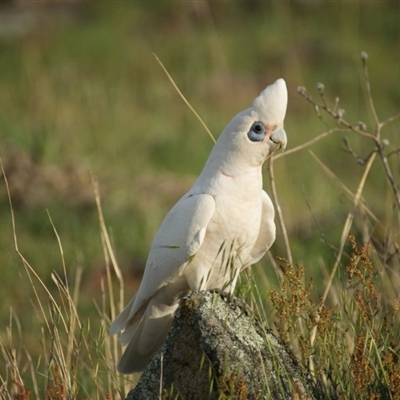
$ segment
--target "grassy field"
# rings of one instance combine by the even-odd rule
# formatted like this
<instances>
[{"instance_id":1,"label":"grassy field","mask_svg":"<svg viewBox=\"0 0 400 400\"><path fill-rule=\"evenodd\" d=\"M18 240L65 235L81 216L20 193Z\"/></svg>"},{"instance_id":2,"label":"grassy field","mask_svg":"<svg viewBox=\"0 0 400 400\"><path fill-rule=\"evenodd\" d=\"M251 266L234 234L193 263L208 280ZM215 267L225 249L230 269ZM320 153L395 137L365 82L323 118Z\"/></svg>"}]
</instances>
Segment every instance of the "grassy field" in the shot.
<instances>
[{"instance_id":1,"label":"grassy field","mask_svg":"<svg viewBox=\"0 0 400 400\"><path fill-rule=\"evenodd\" d=\"M52 388L48 398L62 399L58 392L65 390L68 398L116 398L125 391L125 382L113 371L119 347L106 333L112 307L118 308L120 296L130 297L138 285L152 237L168 209L188 189L202 167L213 144L204 129L179 96L154 57L155 53L216 137L234 114L247 107L263 88L280 76L288 83L289 103L285 126L289 141L287 152L273 161L276 190L284 225L278 222L278 236L270 256L253 268L268 324L280 326L304 360L310 359L298 342L303 335L312 350L318 341L314 328L295 323L292 330L279 324L279 314L290 299L279 301L283 277L272 265L275 256L281 256L304 268L299 285L313 279L313 287L307 298L321 306L321 295L339 321L334 341L346 332L343 381L338 384L340 393L348 400L370 384L354 380L355 353L360 350L362 327L381 332L385 314L394 323L380 339L373 335L373 342L381 346L375 355L365 359L374 363L390 340L398 344L399 316L393 312L400 287L398 250L400 221L397 188L399 177L400 119L388 120L400 110L400 71L397 52L400 47L400 8L396 2L332 2L326 3L268 2L187 2L95 4L83 2L72 4L40 4L0 8L0 127L0 154L10 189L19 251L26 262L16 253L11 211L4 180L0 182L0 265L3 277L0 298L0 331L2 355L8 363L0 362L0 395L18 398L14 391L22 387L32 391L31 398L43 398L47 386ZM114 274L96 205L92 177L98 181L106 230L124 280L124 294ZM349 279L359 266L350 256L351 252L372 261L372 271L366 261L359 276L365 299L374 317L359 320L363 308ZM347 241L349 231L354 235L358 248L371 241L371 255L362 256ZM393 374L378 368L387 384L400 367L394 356ZM360 52L368 52L369 92ZM290 150L320 136L321 140L292 154ZM264 177L267 191L272 190L266 162ZM379 140L361 134L365 125L367 134L380 135ZM371 289L372 279L378 300L376 307ZM339 371L324 364L338 380ZM340 356L327 352L330 359L339 362ZM324 138L319 135L333 128L337 130ZM271 304L270 290L276 291L275 302ZM371 107L371 98L375 106L380 126ZM391 354L397 357L399 345L395 345ZM320 107L306 100L310 94ZM326 360L325 352L314 350ZM298 86L308 89L298 94ZM367 158L376 147L380 151ZM323 110L326 97L328 113Z\"/></svg>"}]
</instances>

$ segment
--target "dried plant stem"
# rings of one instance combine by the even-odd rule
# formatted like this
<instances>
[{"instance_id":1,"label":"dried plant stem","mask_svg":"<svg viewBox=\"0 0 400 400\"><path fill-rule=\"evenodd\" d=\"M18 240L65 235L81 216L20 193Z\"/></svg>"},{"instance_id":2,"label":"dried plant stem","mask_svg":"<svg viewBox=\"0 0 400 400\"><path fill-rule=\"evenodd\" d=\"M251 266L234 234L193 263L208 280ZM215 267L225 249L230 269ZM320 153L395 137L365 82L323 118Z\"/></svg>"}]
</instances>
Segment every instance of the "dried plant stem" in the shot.
<instances>
[{"instance_id":1,"label":"dried plant stem","mask_svg":"<svg viewBox=\"0 0 400 400\"><path fill-rule=\"evenodd\" d=\"M350 200L354 201L355 195L333 172L328 166L321 161L311 150L309 152L329 178L330 178L340 187ZM378 218L371 210L367 205L363 197L361 196L359 206L379 227L383 228L382 222Z\"/></svg>"},{"instance_id":2,"label":"dried plant stem","mask_svg":"<svg viewBox=\"0 0 400 400\"><path fill-rule=\"evenodd\" d=\"M382 161L386 176L391 186L394 193L398 209L400 210L400 192L398 187L395 181L393 176L389 165L388 160L383 151L382 146L378 146L378 153Z\"/></svg>"},{"instance_id":3,"label":"dried plant stem","mask_svg":"<svg viewBox=\"0 0 400 400\"><path fill-rule=\"evenodd\" d=\"M105 224L101 203L99 192L98 182L96 178L92 175L92 184L94 189L95 199L97 207L100 226L103 237L109 257L110 257L113 268L119 282L120 291L119 298L119 311L122 311L123 306L124 302L124 282L122 273L119 267L112 247L110 238ZM111 278L109 275L109 271L107 268L107 275L110 293L110 295L113 299L113 291L112 287ZM112 303L111 310L111 318L115 318L117 314L114 306L113 301L110 302Z\"/></svg>"},{"instance_id":4,"label":"dried plant stem","mask_svg":"<svg viewBox=\"0 0 400 400\"><path fill-rule=\"evenodd\" d=\"M76 303L74 301L70 293L63 250L62 244L59 235L48 210L47 211L48 217L52 226L54 233L56 236L62 260L63 269L65 282L62 282L58 277L58 280L55 273L52 274L53 281L54 281L59 291L64 293L66 298L68 301L69 328L68 333L68 341L66 357L65 364L67 370L71 370L72 358L73 353L75 336L74 335L76 324L81 329L81 325L75 305L77 303L78 298L78 294L79 282L76 282L75 291L76 298L75 299ZM80 281L80 275L78 271L78 278Z\"/></svg>"},{"instance_id":5,"label":"dried plant stem","mask_svg":"<svg viewBox=\"0 0 400 400\"><path fill-rule=\"evenodd\" d=\"M388 144L381 141L381 131L384 126L389 123L400 117L399 113L387 119L383 122L380 122L378 117L373 99L367 64L368 55L364 51L361 55L364 73L364 79L366 87L366 99L374 120L374 134L365 132L366 125L360 121L357 126L353 126L343 118L344 110L338 109L339 99L337 98L333 109L329 107L325 98L323 84L318 84L317 87L320 93L321 103L314 101L306 92L305 88L301 87L297 90L308 102L312 104L319 118L322 119L318 109L322 109L328 114L336 120L338 125L346 128L351 131L372 141L376 148L364 159L360 157L351 149L349 144L346 142L347 151L359 160L363 161L365 168L362 176L360 180L355 194L354 194L311 152L311 154L330 177L339 183L339 185L353 201L353 205L348 214L342 230L339 247L333 267L328 279L325 289L320 302L320 307L317 311L315 317L315 324L310 333L310 346L313 346L316 338L318 326L321 318L320 311L325 305L326 300L332 288L333 282L335 277L343 255L345 245L348 239L351 228L353 224L356 209L361 208L365 212L376 222L381 226L382 225L376 216L370 211L362 197L364 187L376 157L378 155L382 162L386 177L393 191L398 209L400 210L400 191L396 183L389 164L387 157L384 152L385 146ZM314 371L314 363L313 356L309 356L310 371Z\"/></svg>"},{"instance_id":6,"label":"dried plant stem","mask_svg":"<svg viewBox=\"0 0 400 400\"><path fill-rule=\"evenodd\" d=\"M341 129L337 127L333 127L335 128L330 129L327 131L320 134L314 138L302 144L284 152L274 155L274 160L284 157L297 152L306 148L318 142L333 133L339 131L344 132L342 131L347 131L347 129Z\"/></svg>"},{"instance_id":7,"label":"dried plant stem","mask_svg":"<svg viewBox=\"0 0 400 400\"><path fill-rule=\"evenodd\" d=\"M287 257L290 264L293 264L293 261L289 239L286 228L281 208L279 202L275 183L274 170L273 166L274 162L274 157L271 155L268 165L270 180L272 195L273 200L275 205L275 209L278 216L279 224L280 225L284 241Z\"/></svg>"},{"instance_id":8,"label":"dried plant stem","mask_svg":"<svg viewBox=\"0 0 400 400\"><path fill-rule=\"evenodd\" d=\"M373 115L374 123L375 121L377 131L376 132L376 138L379 139L380 123L376 110L374 103L369 76L368 68L367 63L368 55L364 52L362 52L361 55L365 80L367 95L366 97L370 108Z\"/></svg>"},{"instance_id":9,"label":"dried plant stem","mask_svg":"<svg viewBox=\"0 0 400 400\"><path fill-rule=\"evenodd\" d=\"M376 156L376 152L371 154L365 167L365 169L360 181L353 201L353 208L348 214L342 231L338 253L331 273L328 280L325 290L321 299L321 306L323 306L326 300L330 290L339 265L341 260L345 244L348 238L352 224L354 219L354 215L355 211L359 205L365 183ZM319 314L316 317L316 324L312 330L310 337L310 341L311 347L315 340L317 331L317 327L319 319Z\"/></svg>"},{"instance_id":10,"label":"dried plant stem","mask_svg":"<svg viewBox=\"0 0 400 400\"><path fill-rule=\"evenodd\" d=\"M154 56L157 62L158 62L170 81L177 92L184 102L189 108L199 121L206 131L210 137L213 142L215 143L216 141L213 135L205 123L199 115L190 104L189 102L182 93L165 67L158 57L154 52L153 54Z\"/></svg>"},{"instance_id":11,"label":"dried plant stem","mask_svg":"<svg viewBox=\"0 0 400 400\"><path fill-rule=\"evenodd\" d=\"M374 119L376 132L375 133L375 140L377 148L378 153L381 159L385 172L387 178L391 186L394 193L398 209L400 210L400 193L399 189L396 184L391 171L387 158L384 153L383 148L381 141L381 130L384 125L394 120L400 116L400 113L399 113L388 119L385 122L381 123L377 114L372 94L371 86L370 82L367 62L368 56L364 51L361 55L363 64L363 68L367 93L367 100L372 114Z\"/></svg>"},{"instance_id":12,"label":"dried plant stem","mask_svg":"<svg viewBox=\"0 0 400 400\"><path fill-rule=\"evenodd\" d=\"M62 381L66 391L72 394L77 392L77 381L76 376L71 373L73 361L73 349L76 343L74 334L76 325L81 326L75 305L69 291L68 281L64 282L53 273L52 278L62 296L62 306L59 305L43 281L19 250L13 206L8 182L1 158L0 159L1 169L5 182L10 209L13 235L15 251L22 261L26 271L29 282L32 288L40 311L40 315L44 322L47 331L51 337L51 345L50 354L44 353L44 358L49 369L49 375L45 375L45 386L47 388L51 373L50 370L57 368L57 372ZM48 296L49 302L50 315L48 316L35 284L33 277L37 280ZM61 321L62 326L68 337L67 346L67 351L64 353L63 342L56 321ZM64 271L65 280L67 277L61 241L49 214L48 214L59 244ZM13 362L13 373L19 370L17 365ZM67 299L68 305L64 305L63 296ZM67 314L67 320L64 315L63 308Z\"/></svg>"},{"instance_id":13,"label":"dried plant stem","mask_svg":"<svg viewBox=\"0 0 400 400\"><path fill-rule=\"evenodd\" d=\"M311 98L307 93L305 87L299 87L298 92L314 107L320 119L319 109L322 109L335 119L336 119L338 124L360 135L369 139L374 143L375 147L373 154L379 154L388 181L393 191L397 207L400 211L400 190L395 180L388 161L388 156L386 156L384 152L385 144L381 140L381 131L384 126L400 117L400 112L382 122L381 123L377 114L373 98L372 93L367 64L368 56L365 52L362 52L361 57L363 65L364 77L366 88L366 99L374 120L375 127L374 134L365 132L365 124L360 123L356 126L352 125L343 118L344 110L338 109L338 98L333 109L328 106L324 93L324 88L322 84L318 84L318 88L322 102L323 103L318 103ZM389 153L390 155L398 151L396 150ZM297 147L301 150L301 145ZM356 156L353 151L350 152ZM374 155L372 159L376 159Z\"/></svg>"},{"instance_id":14,"label":"dried plant stem","mask_svg":"<svg viewBox=\"0 0 400 400\"><path fill-rule=\"evenodd\" d=\"M110 266L110 262L107 260L111 260L111 264L118 280L119 284L119 289L118 312L121 312L124 306L124 280L112 247L111 242L105 223L102 209L98 183L97 179L92 174L92 183L94 190L95 199L98 211L98 215L102 238L103 246L105 251L107 282L110 300L111 319L115 318L117 314L114 297ZM117 337L114 336L112 343L113 361L115 362L119 359L120 346ZM124 386L121 382L123 378L120 376L115 379L119 382L118 387L122 387Z\"/></svg>"},{"instance_id":15,"label":"dried plant stem","mask_svg":"<svg viewBox=\"0 0 400 400\"><path fill-rule=\"evenodd\" d=\"M367 99L375 124L375 139L377 150L382 162L385 172L387 178L391 186L394 193L398 209L400 210L400 193L399 189L396 184L394 179L386 156L383 151L383 146L381 142L381 130L384 125L394 120L400 116L400 113L398 113L381 123L377 114L372 94L371 86L369 76L367 60L368 60L368 55L364 52L362 52L361 57L363 64L363 68L365 80L367 95Z\"/></svg>"},{"instance_id":16,"label":"dried plant stem","mask_svg":"<svg viewBox=\"0 0 400 400\"><path fill-rule=\"evenodd\" d=\"M277 277L280 280L278 281L282 281L284 276L282 271L279 266L272 254L270 250L266 254L270 262L273 267Z\"/></svg>"},{"instance_id":17,"label":"dried plant stem","mask_svg":"<svg viewBox=\"0 0 400 400\"><path fill-rule=\"evenodd\" d=\"M34 269L25 258L19 250L16 229L15 219L11 196L8 182L2 161L0 157L0 163L1 169L5 182L6 188L10 209L12 225L14 243L15 251L22 261L24 266L27 273L28 278L33 289L40 308L41 314L43 317L45 324L49 331L51 331L51 325L47 317L38 293L36 287L33 282L32 275L35 277L45 291L54 307L59 315L65 330L67 331L67 324L63 315L57 303L47 287L43 281L39 276Z\"/></svg>"},{"instance_id":18,"label":"dried plant stem","mask_svg":"<svg viewBox=\"0 0 400 400\"><path fill-rule=\"evenodd\" d=\"M380 123L381 127L383 127L388 124L389 124L399 118L400 118L400 112L396 113L398 114L393 115L393 116L386 119L386 120Z\"/></svg>"},{"instance_id":19,"label":"dried plant stem","mask_svg":"<svg viewBox=\"0 0 400 400\"><path fill-rule=\"evenodd\" d=\"M331 116L338 121L338 124L343 126L359 135L363 136L376 142L376 138L373 134L365 132L360 127L354 126L344 119L342 117L339 112L339 111L332 109L325 104L327 103L320 104L315 101L309 96L307 94L303 89L298 92L310 103L315 107L323 109L326 112Z\"/></svg>"}]
</instances>

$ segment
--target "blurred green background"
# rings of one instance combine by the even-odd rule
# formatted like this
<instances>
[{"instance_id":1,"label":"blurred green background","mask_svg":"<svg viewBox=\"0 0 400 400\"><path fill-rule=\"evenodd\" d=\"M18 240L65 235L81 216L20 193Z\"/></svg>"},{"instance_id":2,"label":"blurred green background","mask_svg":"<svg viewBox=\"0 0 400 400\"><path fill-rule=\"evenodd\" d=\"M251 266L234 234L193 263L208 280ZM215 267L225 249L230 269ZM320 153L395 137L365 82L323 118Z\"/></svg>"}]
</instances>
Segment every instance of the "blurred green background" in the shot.
<instances>
[{"instance_id":1,"label":"blurred green background","mask_svg":"<svg viewBox=\"0 0 400 400\"><path fill-rule=\"evenodd\" d=\"M0 153L11 190L19 249L49 287L54 287L49 274L54 270L63 275L60 251L48 214L50 214L61 240L68 272L73 281L78 267L83 269L81 312L94 319L96 314L92 301L100 298L100 283L104 275L104 258L90 174L98 177L106 222L112 236L113 245L127 284L127 297L133 294L140 278L152 238L167 211L190 186L200 171L212 146L210 138L176 92L153 56L157 54L183 93L216 136L236 113L248 107L262 89L279 77L286 79L289 94L286 128L289 150L328 129L297 91L297 86L304 86L318 99L316 84L323 81L330 105L338 95L347 119L354 125L363 120L371 129L373 120L366 106L360 52L368 52L372 88L379 116L384 119L399 111L400 103L400 2L338 1L226 1L194 1L134 2L0 2ZM276 160L275 169L278 193L293 252L294 261L305 265L308 276L315 278L318 295L333 261L343 225L351 203L335 183L324 174L307 150ZM11 215L3 178L0 183L0 260L2 288L0 292L0 327L8 326L10 307L20 316L22 328L29 330L37 317L31 310L32 287L14 249ZM371 144L350 133L335 133L312 147L313 152L354 192L364 169L353 157L342 150L342 136L347 136L354 151L365 157L372 148ZM365 199L384 224L390 225L395 216L392 211L393 197L378 163L366 186ZM399 121L383 131L392 151L400 146ZM272 254L286 256L281 235L280 231ZM361 238L366 225L360 215L352 231ZM399 177L398 156L390 158L398 181ZM272 270L269 261L265 258L257 269ZM269 188L268 173L265 167L265 187ZM38 342L32 332L32 345ZM326 118L329 127L335 123Z\"/></svg>"}]
</instances>

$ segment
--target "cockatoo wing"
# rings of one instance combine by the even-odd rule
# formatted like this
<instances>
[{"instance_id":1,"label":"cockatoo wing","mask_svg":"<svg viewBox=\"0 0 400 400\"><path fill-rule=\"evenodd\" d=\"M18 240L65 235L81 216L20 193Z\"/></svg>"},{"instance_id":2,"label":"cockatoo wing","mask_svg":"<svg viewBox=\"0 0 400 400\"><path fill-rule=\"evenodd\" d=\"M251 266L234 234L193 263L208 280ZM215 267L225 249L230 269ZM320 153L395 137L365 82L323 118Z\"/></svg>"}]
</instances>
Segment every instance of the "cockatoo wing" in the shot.
<instances>
[{"instance_id":1,"label":"cockatoo wing","mask_svg":"<svg viewBox=\"0 0 400 400\"><path fill-rule=\"evenodd\" d=\"M167 215L159 229L153 241L140 288L136 296L138 304L132 311L135 312L136 308L140 308L142 302L146 301L158 290L162 287L174 281L177 277L181 275L188 262L196 253L203 242L206 233L207 227L215 211L215 202L213 196L206 194L188 194L177 202Z\"/></svg>"},{"instance_id":2,"label":"cockatoo wing","mask_svg":"<svg viewBox=\"0 0 400 400\"><path fill-rule=\"evenodd\" d=\"M130 373L143 370L151 356L163 342L168 331L175 311L179 303L179 299L185 291L189 289L186 279L182 274L185 268L202 244L206 233L207 227L215 211L215 201L211 195L203 194L192 194L188 193L169 212L160 227L153 241L140 288L136 295L118 317L111 324L110 333L114 334L124 329L124 331L120 338L121 343L128 345L118 365L118 370L123 373Z\"/></svg>"},{"instance_id":3,"label":"cockatoo wing","mask_svg":"<svg viewBox=\"0 0 400 400\"><path fill-rule=\"evenodd\" d=\"M274 216L275 214L273 204L270 198L267 193L263 189L262 194L262 209L261 222L260 227L259 234L253 247L250 253L250 258L249 264L253 264L259 261L272 245L274 243L276 235L276 230L274 222Z\"/></svg>"},{"instance_id":4,"label":"cockatoo wing","mask_svg":"<svg viewBox=\"0 0 400 400\"><path fill-rule=\"evenodd\" d=\"M202 194L198 195L187 195L177 202L164 219L153 241L140 287L137 293L124 310L113 322L110 328L111 334L115 334L125 328L126 324L142 306L152 296L162 287L172 282L180 275L188 260L196 254L204 239L207 227L215 210L215 201L211 195Z\"/></svg>"}]
</instances>

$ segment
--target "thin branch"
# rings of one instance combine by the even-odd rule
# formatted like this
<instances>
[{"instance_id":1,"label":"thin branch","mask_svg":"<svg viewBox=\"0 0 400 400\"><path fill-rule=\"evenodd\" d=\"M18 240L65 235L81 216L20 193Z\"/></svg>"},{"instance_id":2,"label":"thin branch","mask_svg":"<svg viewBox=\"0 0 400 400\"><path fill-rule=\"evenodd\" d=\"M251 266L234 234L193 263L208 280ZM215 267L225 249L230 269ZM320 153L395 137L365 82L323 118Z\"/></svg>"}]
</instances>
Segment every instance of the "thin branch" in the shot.
<instances>
[{"instance_id":1,"label":"thin branch","mask_svg":"<svg viewBox=\"0 0 400 400\"><path fill-rule=\"evenodd\" d=\"M400 210L400 193L399 188L398 188L393 176L386 156L384 155L383 151L382 146L378 146L378 152L380 157L388 180L393 190L395 196L398 209Z\"/></svg>"},{"instance_id":2,"label":"thin branch","mask_svg":"<svg viewBox=\"0 0 400 400\"><path fill-rule=\"evenodd\" d=\"M273 267L279 282L283 282L284 278L284 275L282 271L272 254L271 251L268 251L267 254L269 260Z\"/></svg>"},{"instance_id":3,"label":"thin branch","mask_svg":"<svg viewBox=\"0 0 400 400\"><path fill-rule=\"evenodd\" d=\"M321 306L324 305L331 288L331 287L343 254L345 244L347 241L350 230L354 220L355 211L359 204L361 199L362 193L366 180L374 161L377 154L375 151L371 156L367 162L363 175L360 181L354 198L353 205L353 209L348 213L342 232L339 249L333 268L328 280L325 290L321 299ZM310 343L312 346L315 340L318 326L319 317L317 314L316 320L316 324L313 329L310 335Z\"/></svg>"},{"instance_id":4,"label":"thin branch","mask_svg":"<svg viewBox=\"0 0 400 400\"><path fill-rule=\"evenodd\" d=\"M319 118L322 119L318 109L322 109L337 121L337 124L342 126L361 136L369 139L375 144L375 148L364 161L365 169L357 187L355 195L310 151L312 155L319 163L326 173L335 180L348 196L352 197L353 203L353 207L348 213L341 235L339 248L337 252L336 258L321 300L321 308L325 303L327 298L332 288L333 282L342 259L346 242L354 221L355 211L359 207L364 211L377 223L382 226L378 219L365 204L362 195L365 185L375 159L378 154L382 162L386 176L393 190L396 200L397 206L400 210L400 190L395 181L388 161L388 157L399 152L400 150L395 150L385 155L384 150L386 143L382 142L380 138L381 130L384 126L400 118L400 112L388 118L384 121L380 123L373 99L367 63L368 57L367 53L362 52L361 55L365 80L366 90L366 99L374 119L375 127L374 134L366 132L366 127L364 123L360 122L356 126L352 126L349 122L343 119L344 110L338 108L340 99L336 98L335 105L333 109L328 106L325 97L323 84L318 84L317 88L321 96L322 104L316 102L307 93L305 87L299 87L298 92L313 106L316 111ZM310 345L312 346L316 338L317 330L320 317L317 312L316 319L316 323L310 334ZM358 159L358 157L348 144L346 150ZM312 370L313 362L313 356L311 356L309 361Z\"/></svg>"},{"instance_id":5,"label":"thin branch","mask_svg":"<svg viewBox=\"0 0 400 400\"><path fill-rule=\"evenodd\" d=\"M358 207L362 197L362 194L366 180L376 156L377 153L372 153L366 165L364 172L360 181L354 198L353 205L353 209L348 214L345 225L342 232L339 250L331 275L324 293L322 297L322 302L324 303L330 290L331 285L335 274L341 259L345 244L347 240L354 217L354 210Z\"/></svg>"},{"instance_id":6,"label":"thin branch","mask_svg":"<svg viewBox=\"0 0 400 400\"><path fill-rule=\"evenodd\" d=\"M154 56L156 60L160 65L163 70L167 76L177 92L185 103L196 117L205 129L208 134L213 142L214 142L215 144L216 140L213 135L197 112L194 109L182 93L165 67L155 53L153 53Z\"/></svg>"},{"instance_id":7,"label":"thin branch","mask_svg":"<svg viewBox=\"0 0 400 400\"><path fill-rule=\"evenodd\" d=\"M351 200L354 202L355 194L336 176L332 170L328 168L328 166L321 161L314 153L310 151L311 156L313 157L328 177L332 179L343 191L349 198ZM381 222L378 218L369 208L366 204L364 199L361 196L359 206L379 227L384 228L383 224Z\"/></svg>"},{"instance_id":8,"label":"thin branch","mask_svg":"<svg viewBox=\"0 0 400 400\"><path fill-rule=\"evenodd\" d=\"M395 154L400 154L400 149L396 149L388 153L386 157L388 158Z\"/></svg>"},{"instance_id":9,"label":"thin branch","mask_svg":"<svg viewBox=\"0 0 400 400\"><path fill-rule=\"evenodd\" d=\"M373 116L376 126L377 131L376 136L379 140L379 135L380 131L379 130L380 122L377 114L372 95L371 86L369 76L367 61L368 59L368 55L364 50L361 54L362 64L363 64L363 68L365 79L367 94L367 100Z\"/></svg>"},{"instance_id":10,"label":"thin branch","mask_svg":"<svg viewBox=\"0 0 400 400\"><path fill-rule=\"evenodd\" d=\"M321 99L322 99L323 104L327 109L328 107L324 91L325 87L324 84L320 83L318 83L317 86L317 88L320 94Z\"/></svg>"},{"instance_id":11,"label":"thin branch","mask_svg":"<svg viewBox=\"0 0 400 400\"><path fill-rule=\"evenodd\" d=\"M333 133L337 131L347 131L347 129L341 129L337 127L336 127L322 133L316 137L302 144L284 152L274 155L274 160L281 158L299 151L312 145L323 139Z\"/></svg>"},{"instance_id":12,"label":"thin branch","mask_svg":"<svg viewBox=\"0 0 400 400\"><path fill-rule=\"evenodd\" d=\"M341 114L338 109L337 111L331 109L323 104L319 104L306 94L305 88L299 88L298 91L308 102L314 106L317 106L325 111L335 119L337 120L339 124L362 136L366 137L376 142L377 138L373 135L364 131L357 127L350 124L350 123L343 119Z\"/></svg>"},{"instance_id":13,"label":"thin branch","mask_svg":"<svg viewBox=\"0 0 400 400\"><path fill-rule=\"evenodd\" d=\"M380 123L381 127L383 127L388 124L394 121L399 118L400 118L400 110L399 112L391 117L388 118L384 121Z\"/></svg>"},{"instance_id":14,"label":"thin branch","mask_svg":"<svg viewBox=\"0 0 400 400\"><path fill-rule=\"evenodd\" d=\"M314 222L318 229L320 233L320 238L323 243L330 249L332 253L333 253L335 257L337 253L337 248L331 243L329 242L319 221L313 210L308 198L304 185L302 185L302 191L307 207L308 208Z\"/></svg>"},{"instance_id":15,"label":"thin branch","mask_svg":"<svg viewBox=\"0 0 400 400\"><path fill-rule=\"evenodd\" d=\"M281 208L278 199L275 183L273 164L274 159L272 155L269 160L268 166L272 193L273 200L275 204L275 209L278 216L279 223L282 231L288 260L290 264L293 264L293 260L288 236L283 217Z\"/></svg>"}]
</instances>

